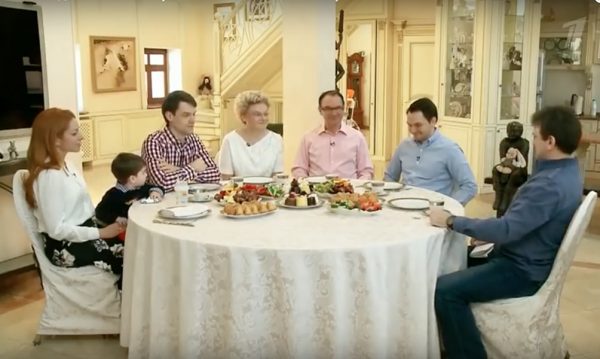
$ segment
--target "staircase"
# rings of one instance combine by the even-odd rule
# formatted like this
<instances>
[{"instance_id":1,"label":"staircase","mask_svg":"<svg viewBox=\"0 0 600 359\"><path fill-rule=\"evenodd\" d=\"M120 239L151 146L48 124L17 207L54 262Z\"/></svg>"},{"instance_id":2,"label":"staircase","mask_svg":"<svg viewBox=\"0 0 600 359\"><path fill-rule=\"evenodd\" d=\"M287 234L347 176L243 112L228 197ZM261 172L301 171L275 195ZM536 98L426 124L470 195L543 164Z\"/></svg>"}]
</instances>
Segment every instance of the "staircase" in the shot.
<instances>
[{"instance_id":1,"label":"staircase","mask_svg":"<svg viewBox=\"0 0 600 359\"><path fill-rule=\"evenodd\" d=\"M217 47L215 54L215 95L226 101L236 96L239 92L250 89L261 89L267 85L280 82L282 63L282 31L281 0L240 0L228 15L219 17L215 23L215 32Z\"/></svg>"}]
</instances>

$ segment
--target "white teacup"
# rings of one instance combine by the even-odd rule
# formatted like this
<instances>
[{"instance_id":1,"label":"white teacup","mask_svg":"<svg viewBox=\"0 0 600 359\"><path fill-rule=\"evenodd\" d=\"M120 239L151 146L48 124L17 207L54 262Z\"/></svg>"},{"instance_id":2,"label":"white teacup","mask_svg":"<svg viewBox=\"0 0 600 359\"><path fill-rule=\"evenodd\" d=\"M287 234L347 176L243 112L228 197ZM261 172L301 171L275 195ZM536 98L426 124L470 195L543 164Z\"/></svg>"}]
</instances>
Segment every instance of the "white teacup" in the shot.
<instances>
[{"instance_id":1,"label":"white teacup","mask_svg":"<svg viewBox=\"0 0 600 359\"><path fill-rule=\"evenodd\" d=\"M277 183L282 185L286 183L288 181L289 177L289 175L280 173L275 175L275 179Z\"/></svg>"},{"instance_id":2,"label":"white teacup","mask_svg":"<svg viewBox=\"0 0 600 359\"><path fill-rule=\"evenodd\" d=\"M239 185L241 185L243 182L243 177L232 177L231 179L232 183Z\"/></svg>"},{"instance_id":3,"label":"white teacup","mask_svg":"<svg viewBox=\"0 0 600 359\"><path fill-rule=\"evenodd\" d=\"M437 207L444 208L444 204L445 204L444 200L440 198L436 198L431 200L430 201L430 208Z\"/></svg>"},{"instance_id":4,"label":"white teacup","mask_svg":"<svg viewBox=\"0 0 600 359\"><path fill-rule=\"evenodd\" d=\"M385 193L385 188L384 190L385 184L385 182L381 181L372 181L371 184L371 188L372 192L379 194L381 194Z\"/></svg>"},{"instance_id":5,"label":"white teacup","mask_svg":"<svg viewBox=\"0 0 600 359\"><path fill-rule=\"evenodd\" d=\"M196 201L210 201L212 197L210 193L196 191L193 195L193 200Z\"/></svg>"}]
</instances>

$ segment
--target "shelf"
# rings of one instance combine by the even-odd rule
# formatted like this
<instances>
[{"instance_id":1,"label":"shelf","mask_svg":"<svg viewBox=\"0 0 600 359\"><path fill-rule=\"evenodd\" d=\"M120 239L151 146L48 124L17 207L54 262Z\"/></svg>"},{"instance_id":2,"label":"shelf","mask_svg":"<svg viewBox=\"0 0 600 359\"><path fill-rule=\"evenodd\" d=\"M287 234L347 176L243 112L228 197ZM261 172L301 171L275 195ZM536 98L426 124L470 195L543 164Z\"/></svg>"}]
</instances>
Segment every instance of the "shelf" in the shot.
<instances>
[{"instance_id":1,"label":"shelf","mask_svg":"<svg viewBox=\"0 0 600 359\"><path fill-rule=\"evenodd\" d=\"M449 40L448 45L453 45L470 46L470 47L474 46L473 42L454 42L450 41Z\"/></svg>"},{"instance_id":2,"label":"shelf","mask_svg":"<svg viewBox=\"0 0 600 359\"><path fill-rule=\"evenodd\" d=\"M454 20L469 21L474 21L474 15L458 15L456 16L450 16L449 18Z\"/></svg>"},{"instance_id":3,"label":"shelf","mask_svg":"<svg viewBox=\"0 0 600 359\"><path fill-rule=\"evenodd\" d=\"M464 72L472 72L472 68L447 68L447 71Z\"/></svg>"},{"instance_id":4,"label":"shelf","mask_svg":"<svg viewBox=\"0 0 600 359\"><path fill-rule=\"evenodd\" d=\"M585 71L585 65L580 65L564 64L562 65L545 65L544 68L546 70L551 70L570 71Z\"/></svg>"}]
</instances>

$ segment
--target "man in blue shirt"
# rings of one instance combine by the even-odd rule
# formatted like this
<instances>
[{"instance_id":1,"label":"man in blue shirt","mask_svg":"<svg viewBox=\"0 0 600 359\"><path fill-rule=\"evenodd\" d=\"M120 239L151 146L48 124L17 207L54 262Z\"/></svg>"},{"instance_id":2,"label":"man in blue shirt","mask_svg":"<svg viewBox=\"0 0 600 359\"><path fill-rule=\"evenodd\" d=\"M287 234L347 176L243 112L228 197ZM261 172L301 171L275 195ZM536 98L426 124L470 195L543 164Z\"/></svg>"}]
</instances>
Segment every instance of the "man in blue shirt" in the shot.
<instances>
[{"instance_id":1,"label":"man in blue shirt","mask_svg":"<svg viewBox=\"0 0 600 359\"><path fill-rule=\"evenodd\" d=\"M500 218L480 219L453 216L441 209L431 209L430 218L432 225L444 227L495 244L495 248L488 263L450 274L438 278L435 296L435 308L448 358L467 358L472 359L487 358L469 303L482 302L533 295L547 279L568 226L581 201L582 184L576 159L571 157L577 146L581 136L581 126L573 111L565 107L549 107L534 114L532 118L533 131L533 144L537 163L533 175L518 191L504 216Z\"/></svg>"},{"instance_id":2,"label":"man in blue shirt","mask_svg":"<svg viewBox=\"0 0 600 359\"><path fill-rule=\"evenodd\" d=\"M412 186L421 187L447 195L455 199L464 205L476 195L477 186L472 172L462 150L456 143L442 135L436 128L437 118L437 109L434 103L425 97L413 102L407 110L407 124L411 136L400 143L395 152L385 172L384 181L399 181L401 174L404 183Z\"/></svg>"}]
</instances>

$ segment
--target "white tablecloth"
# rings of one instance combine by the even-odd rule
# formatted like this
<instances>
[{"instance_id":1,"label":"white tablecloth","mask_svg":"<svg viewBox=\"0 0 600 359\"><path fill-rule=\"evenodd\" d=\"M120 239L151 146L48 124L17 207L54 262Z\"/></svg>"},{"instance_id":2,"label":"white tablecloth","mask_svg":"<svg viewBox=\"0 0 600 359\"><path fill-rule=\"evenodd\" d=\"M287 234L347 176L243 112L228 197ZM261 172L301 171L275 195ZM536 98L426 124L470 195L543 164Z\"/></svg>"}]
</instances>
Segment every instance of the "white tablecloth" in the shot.
<instances>
[{"instance_id":1,"label":"white tablecloth","mask_svg":"<svg viewBox=\"0 0 600 359\"><path fill-rule=\"evenodd\" d=\"M218 204L208 204L214 209L210 216L200 219L191 227L152 223L158 210L174 204L174 198L170 195L160 204L134 204L130 211L126 240L122 313L121 345L129 347L129 358L439 358L439 344L433 304L435 283L438 275L464 268L466 264L466 247L463 235L430 226L429 219L418 212L400 211L387 207L373 216L345 216L328 212L327 206L309 210L278 209L273 215L250 219L232 219L222 216ZM391 194L385 198L423 196L436 199L445 198L445 208L460 216L464 208L453 199L420 189L411 189Z\"/></svg>"}]
</instances>

